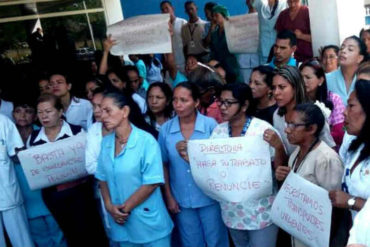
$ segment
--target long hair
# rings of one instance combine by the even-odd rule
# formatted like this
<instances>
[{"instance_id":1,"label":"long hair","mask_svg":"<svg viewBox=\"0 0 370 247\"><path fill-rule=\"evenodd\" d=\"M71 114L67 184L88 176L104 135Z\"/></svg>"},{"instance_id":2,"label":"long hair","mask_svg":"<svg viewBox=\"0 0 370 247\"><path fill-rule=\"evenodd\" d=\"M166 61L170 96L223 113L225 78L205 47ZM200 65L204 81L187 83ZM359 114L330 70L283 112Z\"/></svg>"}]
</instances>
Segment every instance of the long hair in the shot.
<instances>
[{"instance_id":1,"label":"long hair","mask_svg":"<svg viewBox=\"0 0 370 247\"><path fill-rule=\"evenodd\" d=\"M349 147L349 151L352 152L356 151L360 146L360 145L364 144L364 147L361 152L359 158L359 162L360 162L366 159L370 156L370 97L369 99L370 91L370 81L366 80L360 80L356 82L354 92L356 92L357 98L360 103L363 110L365 114L365 121L359 134L355 140L353 140Z\"/></svg>"}]
</instances>

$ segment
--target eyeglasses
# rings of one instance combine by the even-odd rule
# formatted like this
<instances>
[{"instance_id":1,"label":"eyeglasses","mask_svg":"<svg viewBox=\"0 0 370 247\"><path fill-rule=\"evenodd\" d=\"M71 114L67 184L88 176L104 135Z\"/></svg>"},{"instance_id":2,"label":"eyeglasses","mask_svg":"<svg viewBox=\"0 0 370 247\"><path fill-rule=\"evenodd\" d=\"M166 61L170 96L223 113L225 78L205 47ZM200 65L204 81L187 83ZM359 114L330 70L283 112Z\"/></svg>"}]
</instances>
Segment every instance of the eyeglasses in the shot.
<instances>
[{"instance_id":1,"label":"eyeglasses","mask_svg":"<svg viewBox=\"0 0 370 247\"><path fill-rule=\"evenodd\" d=\"M330 55L328 56L323 56L323 60L330 60L337 59L337 56L335 55Z\"/></svg>"},{"instance_id":2,"label":"eyeglasses","mask_svg":"<svg viewBox=\"0 0 370 247\"><path fill-rule=\"evenodd\" d=\"M222 107L223 104L226 108L228 108L233 104L237 104L240 102L236 101L222 100L218 100L217 103L218 106L221 107Z\"/></svg>"},{"instance_id":3,"label":"eyeglasses","mask_svg":"<svg viewBox=\"0 0 370 247\"><path fill-rule=\"evenodd\" d=\"M306 126L309 124L305 123L285 123L285 126L286 128L295 129L300 126Z\"/></svg>"}]
</instances>

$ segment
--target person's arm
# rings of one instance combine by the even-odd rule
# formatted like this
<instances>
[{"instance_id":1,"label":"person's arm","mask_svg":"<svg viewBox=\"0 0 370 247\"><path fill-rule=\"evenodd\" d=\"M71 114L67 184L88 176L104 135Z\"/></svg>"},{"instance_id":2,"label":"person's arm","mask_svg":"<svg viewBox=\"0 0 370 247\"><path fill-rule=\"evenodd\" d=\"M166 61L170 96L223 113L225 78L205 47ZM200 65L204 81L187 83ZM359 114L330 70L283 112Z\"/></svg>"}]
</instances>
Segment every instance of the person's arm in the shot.
<instances>
[{"instance_id":1,"label":"person's arm","mask_svg":"<svg viewBox=\"0 0 370 247\"><path fill-rule=\"evenodd\" d=\"M112 39L111 35L109 35L106 40L105 39L103 43L104 49L103 54L99 68L99 74L101 75L105 75L108 69L108 59L109 53L112 47L116 43L115 40Z\"/></svg>"},{"instance_id":2,"label":"person's arm","mask_svg":"<svg viewBox=\"0 0 370 247\"><path fill-rule=\"evenodd\" d=\"M173 42L171 42L171 49L172 51L173 52L164 54L164 59L166 66L166 67L169 72L169 74L172 80L175 80L177 73L177 68L175 62L174 52L173 47ZM169 24L169 31L172 38L173 35L173 28L171 24Z\"/></svg>"},{"instance_id":3,"label":"person's arm","mask_svg":"<svg viewBox=\"0 0 370 247\"><path fill-rule=\"evenodd\" d=\"M312 42L311 37L311 35L310 34L306 34L302 33L302 31L298 29L297 28L294 32L298 40L299 39L304 40L304 41L312 43L310 42Z\"/></svg>"},{"instance_id":4,"label":"person's arm","mask_svg":"<svg viewBox=\"0 0 370 247\"><path fill-rule=\"evenodd\" d=\"M275 169L280 166L282 166L285 164L286 164L288 157L285 151L285 148L283 143L280 137L277 133L277 132L271 129L266 129L268 130L265 130L263 137L265 141L269 143L275 150L274 167Z\"/></svg>"},{"instance_id":5,"label":"person's arm","mask_svg":"<svg viewBox=\"0 0 370 247\"><path fill-rule=\"evenodd\" d=\"M150 184L148 185L143 185L137 190L126 200L122 206L122 208L123 212L128 213L129 213L136 207L148 198L159 185L160 184Z\"/></svg>"},{"instance_id":6,"label":"person's arm","mask_svg":"<svg viewBox=\"0 0 370 247\"><path fill-rule=\"evenodd\" d=\"M164 187L164 195L165 197L168 210L172 213L175 214L180 212L179 206L177 202L173 196L170 188L169 179L169 174L168 169L166 164L163 165L165 182Z\"/></svg>"},{"instance_id":7,"label":"person's arm","mask_svg":"<svg viewBox=\"0 0 370 247\"><path fill-rule=\"evenodd\" d=\"M111 202L110 194L109 193L109 189L107 183L104 181L99 181L99 183L105 207L114 219L116 223L120 224L124 224L127 219L129 215L128 213L125 213L120 210L122 210L124 205L113 205Z\"/></svg>"},{"instance_id":8,"label":"person's arm","mask_svg":"<svg viewBox=\"0 0 370 247\"><path fill-rule=\"evenodd\" d=\"M204 47L209 48L210 45L212 40L212 33L215 29L217 25L213 20L212 20L210 24L211 24L206 37L203 39L203 43Z\"/></svg>"},{"instance_id":9,"label":"person's arm","mask_svg":"<svg viewBox=\"0 0 370 247\"><path fill-rule=\"evenodd\" d=\"M332 203L332 205L339 208L350 209L357 211L360 211L364 206L367 200L359 197L356 197L345 192L340 190L334 190L329 192L329 197ZM351 198L355 198L355 204L350 208L348 204L348 200Z\"/></svg>"}]
</instances>

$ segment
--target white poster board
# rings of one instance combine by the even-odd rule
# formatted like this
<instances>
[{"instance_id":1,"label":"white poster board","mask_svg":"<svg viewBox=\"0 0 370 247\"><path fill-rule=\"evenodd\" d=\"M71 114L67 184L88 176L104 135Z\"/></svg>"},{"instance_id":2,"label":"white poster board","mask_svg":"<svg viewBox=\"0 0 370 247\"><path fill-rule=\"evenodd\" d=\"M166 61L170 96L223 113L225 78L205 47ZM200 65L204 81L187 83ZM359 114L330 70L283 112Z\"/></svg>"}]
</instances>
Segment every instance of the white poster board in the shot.
<instances>
[{"instance_id":1,"label":"white poster board","mask_svg":"<svg viewBox=\"0 0 370 247\"><path fill-rule=\"evenodd\" d=\"M365 26L365 14L364 1L360 0L351 1L345 0L308 0L311 32L314 56L319 56L318 48L328 45L335 45L339 46L345 38L354 35L358 36L360 31Z\"/></svg>"},{"instance_id":2,"label":"white poster board","mask_svg":"<svg viewBox=\"0 0 370 247\"><path fill-rule=\"evenodd\" d=\"M192 175L196 183L202 190L206 194L212 198L219 201L239 202L264 197L272 194L272 179L271 162L269 149L269 145L263 140L262 136L253 134L241 137L222 139L190 140L188 144L188 151Z\"/></svg>"},{"instance_id":3,"label":"white poster board","mask_svg":"<svg viewBox=\"0 0 370 247\"><path fill-rule=\"evenodd\" d=\"M48 187L77 179L88 175L85 168L85 155L86 133L80 133L78 135L65 139L51 143L47 143L39 146L36 146L20 152L18 155L20 161L25 175L31 190L39 189Z\"/></svg>"},{"instance_id":4,"label":"white poster board","mask_svg":"<svg viewBox=\"0 0 370 247\"><path fill-rule=\"evenodd\" d=\"M112 47L111 52L113 55L142 54L165 53L172 53L171 44L171 39L169 31L169 14L156 14L154 15L145 15L129 18L109 26L107 29L107 36L111 33L113 41L115 39L117 43Z\"/></svg>"},{"instance_id":5,"label":"white poster board","mask_svg":"<svg viewBox=\"0 0 370 247\"><path fill-rule=\"evenodd\" d=\"M328 195L328 191L312 183L298 175L292 172L291 172L286 179L283 185L279 191L274 201L271 212L272 221L287 232L307 245L313 247L329 247L329 241L331 221L332 206Z\"/></svg>"},{"instance_id":6,"label":"white poster board","mask_svg":"<svg viewBox=\"0 0 370 247\"><path fill-rule=\"evenodd\" d=\"M244 15L230 17L229 20L224 23L226 37L228 48L231 53L256 53L258 49L259 41L259 28L258 13L253 13Z\"/></svg>"}]
</instances>

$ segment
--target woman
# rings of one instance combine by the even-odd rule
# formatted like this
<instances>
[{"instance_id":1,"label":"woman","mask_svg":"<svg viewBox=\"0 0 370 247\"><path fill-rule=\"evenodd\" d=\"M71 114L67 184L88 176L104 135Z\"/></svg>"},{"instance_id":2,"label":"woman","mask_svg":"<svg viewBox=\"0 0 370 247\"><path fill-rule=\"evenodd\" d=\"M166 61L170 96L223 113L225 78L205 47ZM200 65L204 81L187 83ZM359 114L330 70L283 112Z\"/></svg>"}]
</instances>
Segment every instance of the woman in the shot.
<instances>
[{"instance_id":1,"label":"woman","mask_svg":"<svg viewBox=\"0 0 370 247\"><path fill-rule=\"evenodd\" d=\"M270 51L273 46L276 39L277 32L274 28L278 17L281 11L283 11L287 6L285 0L247 0L248 7L250 7L249 12L252 12L252 9L254 9L258 12L259 24L259 48L258 53L259 51L260 64L266 64Z\"/></svg>"},{"instance_id":2,"label":"woman","mask_svg":"<svg viewBox=\"0 0 370 247\"><path fill-rule=\"evenodd\" d=\"M278 181L284 181L290 172L296 173L307 180L329 191L341 188L341 179L343 171L343 167L340 159L337 153L324 142L319 139L320 133L325 124L325 118L320 108L312 103L307 103L295 106L291 118L287 123L286 132L290 143L298 146L290 156L288 164L290 166L279 166L276 170L276 177ZM293 240L293 246L299 247L307 246L294 237Z\"/></svg>"},{"instance_id":3,"label":"woman","mask_svg":"<svg viewBox=\"0 0 370 247\"><path fill-rule=\"evenodd\" d=\"M264 247L275 246L277 237L278 227L272 223L270 216L270 212L275 192L270 195L256 200L246 201L239 203L225 202L227 201L220 202L222 211L222 217L224 222L229 229L231 236L236 247L253 246ZM255 133L265 140L271 142L266 137L265 132L273 131L271 125L264 121L253 117L255 106L251 90L247 84L228 84L222 89L218 104L221 110L224 123L220 124L213 130L211 138L227 138L244 136L251 132ZM279 138L270 144L270 152L272 159L275 151L275 166L281 165L285 155L284 146Z\"/></svg>"},{"instance_id":4,"label":"woman","mask_svg":"<svg viewBox=\"0 0 370 247\"><path fill-rule=\"evenodd\" d=\"M24 200L24 204L26 211L32 239L37 247L57 247L66 246L66 243L64 239L63 234L54 218L46 206L42 198L41 190L31 190L29 186L22 168L20 164L15 164L15 170L22 193ZM25 101L26 102L15 102L14 105L13 116L19 133L23 141L24 145L34 129L38 129L38 127L33 125L36 119L36 111L33 106Z\"/></svg>"},{"instance_id":5,"label":"woman","mask_svg":"<svg viewBox=\"0 0 370 247\"><path fill-rule=\"evenodd\" d=\"M292 115L294 107L299 104L307 102L308 100L305 92L303 80L299 71L296 67L285 66L277 70L273 78L273 94L277 104L279 108L274 112L273 119L273 125L278 131L281 136L288 155L290 155L295 150L295 145L290 143L287 138L287 134L285 132L286 123L291 120ZM330 134L330 129L328 123L326 123L320 135L320 139L324 140L330 147L334 147L335 143L333 139Z\"/></svg>"},{"instance_id":6,"label":"woman","mask_svg":"<svg viewBox=\"0 0 370 247\"><path fill-rule=\"evenodd\" d=\"M349 209L352 214L352 218L353 220L358 211L362 209L366 201L370 196L370 133L369 129L370 125L370 102L369 98L370 90L370 81L360 80L355 83L354 91L350 95L348 101L348 105L344 113L345 119L345 125L348 135L345 135L340 151L340 155L345 166L345 170L342 183L342 190L336 190L330 191L329 196L334 207Z\"/></svg>"},{"instance_id":7,"label":"woman","mask_svg":"<svg viewBox=\"0 0 370 247\"><path fill-rule=\"evenodd\" d=\"M367 53L370 54L370 29L362 29L360 33L360 37L362 41L363 41L367 48Z\"/></svg>"},{"instance_id":8,"label":"woman","mask_svg":"<svg viewBox=\"0 0 370 247\"><path fill-rule=\"evenodd\" d=\"M358 80L362 79L363 80L370 80L370 63L368 60L367 62L363 62L358 68L356 72L356 76Z\"/></svg>"},{"instance_id":9,"label":"woman","mask_svg":"<svg viewBox=\"0 0 370 247\"><path fill-rule=\"evenodd\" d=\"M145 119L148 124L149 124L159 132L161 127L165 122L171 118L173 114L172 99L172 91L169 85L165 83L159 82L154 82L149 86L146 101L148 108Z\"/></svg>"},{"instance_id":10,"label":"woman","mask_svg":"<svg viewBox=\"0 0 370 247\"><path fill-rule=\"evenodd\" d=\"M163 80L162 71L163 67L159 59L158 59L152 54L148 54L150 55L142 55L141 57L146 66L147 78L148 83L151 84L155 82L163 82Z\"/></svg>"},{"instance_id":11,"label":"woman","mask_svg":"<svg viewBox=\"0 0 370 247\"><path fill-rule=\"evenodd\" d=\"M43 200L63 232L69 247L91 245L107 246L107 242L104 231L94 198L94 194L92 184L90 179L87 177L42 189L42 194ZM72 125L62 119L63 111L63 105L59 97L52 95L46 94L41 96L37 101L37 115L42 127L38 130L34 130L27 142L27 146L30 147L58 141L78 134L83 131L80 126Z\"/></svg>"},{"instance_id":12,"label":"woman","mask_svg":"<svg viewBox=\"0 0 370 247\"><path fill-rule=\"evenodd\" d=\"M200 93L200 103L198 109L202 114L213 118L219 123L223 121L220 110L216 102L222 86L222 80L216 72L212 71L208 68L201 66L191 72L189 76L189 82L193 82L199 87Z\"/></svg>"},{"instance_id":13,"label":"woman","mask_svg":"<svg viewBox=\"0 0 370 247\"><path fill-rule=\"evenodd\" d=\"M321 62L325 71L325 73L329 73L338 69L339 64L338 59L339 47L335 45L327 45L329 46L325 46L321 51Z\"/></svg>"},{"instance_id":14,"label":"woman","mask_svg":"<svg viewBox=\"0 0 370 247\"><path fill-rule=\"evenodd\" d=\"M86 82L85 87L86 95L87 99L91 102L93 97L93 92L96 88L101 87L103 86L103 82L96 78L92 78Z\"/></svg>"},{"instance_id":15,"label":"woman","mask_svg":"<svg viewBox=\"0 0 370 247\"><path fill-rule=\"evenodd\" d=\"M339 58L340 68L330 73L326 74L326 78L329 91L338 94L341 98L343 102L346 106L348 98L350 94L353 90L357 79L355 73L361 63L366 60L367 56L366 47L364 43L356 36L352 36L345 39L342 44L340 48L339 54Z\"/></svg>"},{"instance_id":16,"label":"woman","mask_svg":"<svg viewBox=\"0 0 370 247\"><path fill-rule=\"evenodd\" d=\"M249 84L252 91L253 97L257 104L256 107L256 111L255 116L270 123L272 126L273 122L273 115L277 107L275 100L272 93L272 85L273 69L269 66L262 66L262 65L253 69L252 72L250 82Z\"/></svg>"},{"instance_id":17,"label":"woman","mask_svg":"<svg viewBox=\"0 0 370 247\"><path fill-rule=\"evenodd\" d=\"M168 210L175 216L176 224L178 228L181 241L184 247L204 246L215 247L229 247L226 228L221 219L219 204L205 195L195 183L191 174L189 164L184 154L186 153L186 141L193 139L207 139L216 125L216 121L199 113L197 110L199 103L199 91L196 85L188 82L177 84L174 90L173 105L177 116L165 123L162 127L159 136L159 143L161 148L166 180L164 192L166 199Z\"/></svg>"},{"instance_id":18,"label":"woman","mask_svg":"<svg viewBox=\"0 0 370 247\"><path fill-rule=\"evenodd\" d=\"M217 24L217 28L212 32L211 37L210 49L211 51L210 56L211 60L213 59L219 61L223 68L225 68L226 72L227 81L230 83L235 82L243 82L242 75L241 77L239 65L237 61L236 56L230 52L227 45L225 32L224 27L224 23L230 15L228 11L225 7L220 5L217 5L212 8L214 22L215 21Z\"/></svg>"},{"instance_id":19,"label":"woman","mask_svg":"<svg viewBox=\"0 0 370 247\"><path fill-rule=\"evenodd\" d=\"M288 5L288 9L283 10L280 14L276 22L275 28L278 33L284 30L289 30L295 33L297 40L297 49L294 56L297 62L302 62L313 57L311 34L310 24L309 11L308 7L301 4L301 0L287 0Z\"/></svg>"},{"instance_id":20,"label":"woman","mask_svg":"<svg viewBox=\"0 0 370 247\"><path fill-rule=\"evenodd\" d=\"M93 112L91 103L87 100L75 97L71 95L72 84L67 78L67 76L63 73L56 72L51 75L49 80L53 95L58 97L62 103L63 109L63 113L67 121L72 124L80 126L85 130L92 124L93 116Z\"/></svg>"},{"instance_id":21,"label":"woman","mask_svg":"<svg viewBox=\"0 0 370 247\"><path fill-rule=\"evenodd\" d=\"M341 99L338 95L327 90L327 85L324 71L322 67L317 60L311 60L302 64L299 68L305 84L305 88L308 99L312 102L318 101L324 104L331 112L329 119L329 123L331 135L336 143L337 149L338 150L342 142L343 137L344 133L343 127L344 123L344 118L343 114L345 107Z\"/></svg>"},{"instance_id":22,"label":"woman","mask_svg":"<svg viewBox=\"0 0 370 247\"><path fill-rule=\"evenodd\" d=\"M108 129L112 129L113 133L106 135L103 139L95 176L99 181L106 210L109 212L109 223L111 227L111 238L119 246L140 246L144 247L157 246L170 247L170 235L173 225L163 202L159 185L164 183L164 179L161 159L159 155L160 149L154 138L149 134L139 129L129 122L130 109L126 97L118 92L104 94L102 105L102 117L103 123Z\"/></svg>"}]
</instances>

